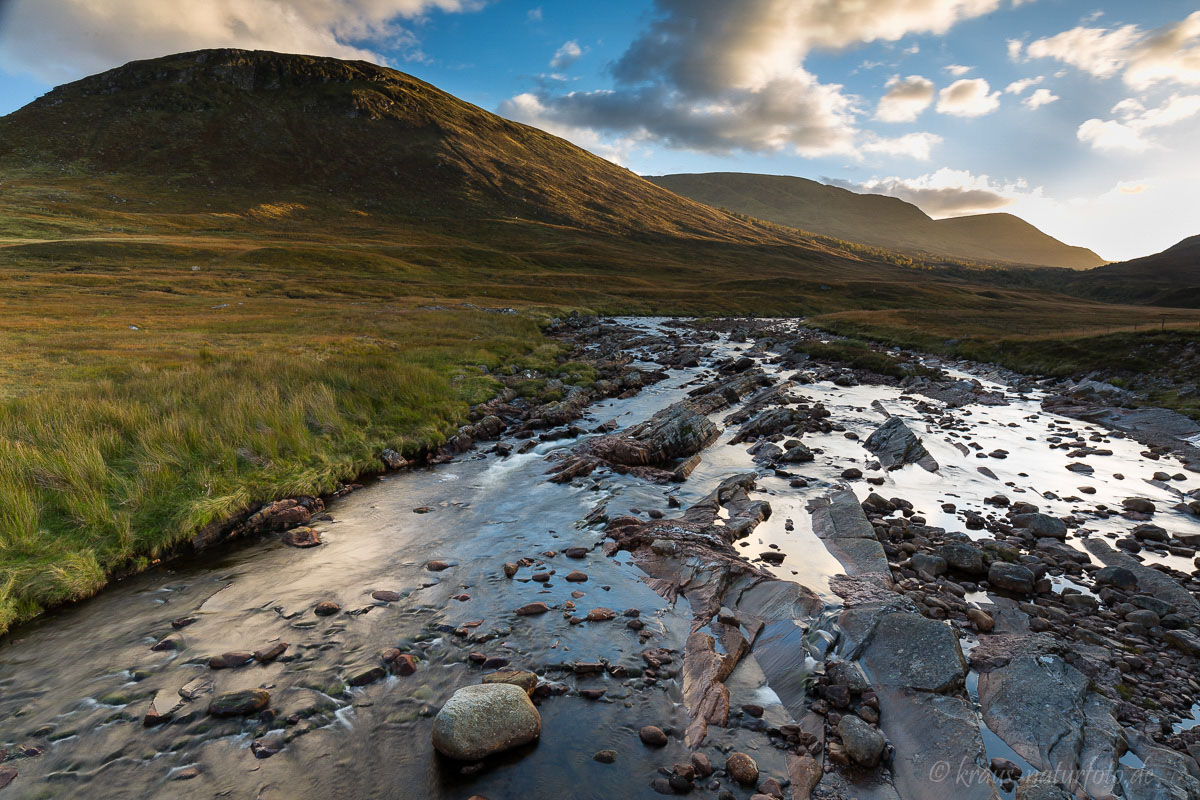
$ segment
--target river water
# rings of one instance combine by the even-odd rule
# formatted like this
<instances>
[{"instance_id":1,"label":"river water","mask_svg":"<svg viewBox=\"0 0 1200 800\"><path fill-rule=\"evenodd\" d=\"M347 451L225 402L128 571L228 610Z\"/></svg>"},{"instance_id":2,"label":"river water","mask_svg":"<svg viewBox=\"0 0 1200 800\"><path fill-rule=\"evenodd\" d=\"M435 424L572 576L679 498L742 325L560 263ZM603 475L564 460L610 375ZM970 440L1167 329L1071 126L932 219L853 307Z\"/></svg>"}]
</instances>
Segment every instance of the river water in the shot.
<instances>
[{"instance_id":1,"label":"river water","mask_svg":"<svg viewBox=\"0 0 1200 800\"><path fill-rule=\"evenodd\" d=\"M678 736L662 751L642 747L636 731L645 724L680 730L686 725L677 678L643 689L635 678L574 675L569 665L600 660L638 672L646 646L681 648L692 616L684 601L674 608L647 587L627 557L604 558L596 546L583 561L547 558L549 569L586 571L587 583L567 583L554 576L548 585L504 578L501 563L577 545L597 546L603 533L580 523L601 502L610 515L668 509L668 493L688 506L730 475L756 468L743 445L730 445L727 430L686 483L666 487L603 471L573 486L547 483L547 455L577 440L542 443L533 452L501 458L474 452L443 465L384 477L329 506L318 547L300 551L270 540L245 543L120 582L97 597L22 627L0 642L0 745L20 774L4 792L9 797L332 798L606 798L654 796L649 786L659 767L688 759ZM852 482L861 500L869 490L911 501L931 524L962 531L961 510L987 511L983 498L999 493L1029 501L1060 517L1137 494L1169 508L1178 497L1146 480L1157 470L1180 472L1178 463L1145 459L1139 444L1040 410L1037 394L1008 394L1009 404L955 411L966 430L943 430L898 389L884 386L837 387L827 382L797 387L794 393L823 402L846 431L804 436L818 459L793 470L810 481L800 490L763 469L756 496L770 500L774 513L744 541L751 556L773 545L786 555L775 574L806 584L833 605L827 579L842 570L813 533L805 504L841 480L842 470L871 460L861 443L883 420L873 402L906 419L942 467L938 474L912 466L888 474L884 487ZM431 750L431 715L458 687L479 681L481 670L466 658L471 651L502 658L560 684L564 693L542 699L543 737L469 775ZM184 705L167 724L144 728L142 718L153 697L176 702L178 690L196 678L213 680L217 693L252 687L269 688L285 748L268 758L257 758L249 746L271 728L258 720L218 720L205 714L208 695ZM689 383L708 374L706 365L671 372L669 379L628 398L591 406L582 428L615 419L623 428L684 397ZM511 610L537 599L561 607L576 590L576 608L638 609L654 637L644 645L624 620L570 626L559 612L519 618ZM751 751L764 773L784 779L783 756L751 729L713 728L704 749L717 764L723 747ZM765 705L770 724L789 722L788 714L750 659L729 679L734 710L748 701ZM347 689L343 683L395 646L419 656L417 673ZM1096 468L1090 477L1069 472L1067 450L1047 448L1048 437L1079 431L1114 454L1083 459ZM278 641L289 643L285 657L271 664L211 671L207 659L226 651L255 651ZM175 651L151 651L178 617L195 616ZM1196 518L1166 510L1154 521L1175 532L1200 532ZM965 455L953 444L972 442L1009 451L1004 460ZM1096 534L1128 532L1129 522L1117 516L1085 523ZM317 618L311 609L324 599L339 602L343 613ZM1145 558L1190 571L1187 559L1144 553ZM370 598L375 589L400 592L402 600L381 605ZM714 356L720 359L749 346L721 340ZM616 764L600 764L591 757L601 748L618 751ZM578 695L587 688L607 689L600 701ZM433 558L452 564L442 573L425 569ZM662 320L626 320L654 332ZM470 642L453 631L476 621ZM1076 501L1079 486L1092 486L1097 493Z\"/></svg>"}]
</instances>

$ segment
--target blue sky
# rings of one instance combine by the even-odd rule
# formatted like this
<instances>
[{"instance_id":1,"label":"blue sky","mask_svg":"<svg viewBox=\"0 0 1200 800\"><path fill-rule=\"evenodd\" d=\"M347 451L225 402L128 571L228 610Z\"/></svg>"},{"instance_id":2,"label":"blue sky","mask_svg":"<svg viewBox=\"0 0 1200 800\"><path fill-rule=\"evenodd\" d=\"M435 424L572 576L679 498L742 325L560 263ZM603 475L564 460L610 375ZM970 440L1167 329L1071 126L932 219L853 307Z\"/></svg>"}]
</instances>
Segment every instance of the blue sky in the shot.
<instances>
[{"instance_id":1,"label":"blue sky","mask_svg":"<svg viewBox=\"0 0 1200 800\"><path fill-rule=\"evenodd\" d=\"M162 0L0 0L0 113L11 112L56 84L132 60L203 47L236 46L365 58L404 70L487 109L545 128L643 174L729 170L802 176L908 199L936 217L1001 210L1016 213L1068 243L1086 245L1112 260L1152 253L1200 231L1194 188L1200 174L1200 15L1195 1L1109 2L1054 0L610 0L604 3L447 0Z\"/></svg>"}]
</instances>

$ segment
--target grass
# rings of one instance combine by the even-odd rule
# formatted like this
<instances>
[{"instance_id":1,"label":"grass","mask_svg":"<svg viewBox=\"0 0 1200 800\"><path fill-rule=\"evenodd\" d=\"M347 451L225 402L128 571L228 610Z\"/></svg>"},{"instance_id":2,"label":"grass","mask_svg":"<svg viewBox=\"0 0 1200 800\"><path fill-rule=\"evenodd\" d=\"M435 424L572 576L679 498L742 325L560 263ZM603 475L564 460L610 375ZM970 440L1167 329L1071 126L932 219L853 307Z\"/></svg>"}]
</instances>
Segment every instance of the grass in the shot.
<instances>
[{"instance_id":1,"label":"grass","mask_svg":"<svg viewBox=\"0 0 1200 800\"><path fill-rule=\"evenodd\" d=\"M552 364L558 348L545 345L533 318L468 310L422 310L412 303L348 302L337 298L249 300L214 310L211 296L171 297L134 288L71 306L51 296L23 303L0 324L5 369L0 388L0 599L0 631L37 614L41 609L95 593L114 572L141 569L212 521L224 519L256 503L288 495L326 493L359 474L378 468L378 453L387 446L409 454L442 441L465 419L468 406L493 396L499 383L479 368Z\"/></svg>"},{"instance_id":2,"label":"grass","mask_svg":"<svg viewBox=\"0 0 1200 800\"><path fill-rule=\"evenodd\" d=\"M901 378L911 375L921 375L934 376L937 372L922 365L902 360L872 348L868 343L853 339L842 339L829 342L809 341L801 341L792 346L794 351L805 353L815 358L845 363L853 367L896 378Z\"/></svg>"}]
</instances>

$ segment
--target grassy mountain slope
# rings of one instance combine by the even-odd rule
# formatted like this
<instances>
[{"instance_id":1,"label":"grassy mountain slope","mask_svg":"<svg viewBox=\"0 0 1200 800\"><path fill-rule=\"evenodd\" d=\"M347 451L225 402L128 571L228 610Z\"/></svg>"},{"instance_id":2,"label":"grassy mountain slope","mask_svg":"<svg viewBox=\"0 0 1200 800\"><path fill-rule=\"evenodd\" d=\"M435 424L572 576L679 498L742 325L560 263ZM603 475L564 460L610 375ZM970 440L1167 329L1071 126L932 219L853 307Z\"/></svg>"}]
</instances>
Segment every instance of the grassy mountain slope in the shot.
<instances>
[{"instance_id":1,"label":"grassy mountain slope","mask_svg":"<svg viewBox=\"0 0 1200 800\"><path fill-rule=\"evenodd\" d=\"M1085 269L1103 264L1104 260L1088 249L1066 245L1011 214L986 214L940 220L931 219L917 207L896 198L859 193L801 178L740 173L706 173L656 176L649 179L658 185L707 204L729 209L793 227L843 239L904 252L939 255L992 263L1005 263Z\"/></svg>"}]
</instances>

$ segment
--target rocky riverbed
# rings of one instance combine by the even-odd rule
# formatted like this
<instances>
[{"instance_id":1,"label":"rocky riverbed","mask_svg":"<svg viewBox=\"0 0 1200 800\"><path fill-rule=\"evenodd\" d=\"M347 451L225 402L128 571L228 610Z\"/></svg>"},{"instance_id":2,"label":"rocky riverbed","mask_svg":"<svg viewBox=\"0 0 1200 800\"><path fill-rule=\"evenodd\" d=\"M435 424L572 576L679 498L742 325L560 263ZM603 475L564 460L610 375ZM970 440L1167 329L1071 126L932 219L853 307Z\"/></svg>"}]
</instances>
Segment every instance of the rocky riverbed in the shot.
<instances>
[{"instance_id":1,"label":"rocky riverbed","mask_svg":"<svg viewBox=\"0 0 1200 800\"><path fill-rule=\"evenodd\" d=\"M596 373L589 386L546 382L522 392L534 375L505 376L512 390L482 407L449 445L414 464L389 451L380 458L391 470L342 497L283 500L206 532L197 545L234 539L122 583L89 601L13 632L0 646L0 792L11 797L210 797L615 798L683 794L727 798L1200 798L1200 581L1200 462L1194 425L1163 412L1127 409L1102 383L1062 384L898 352L892 377L810 358L793 345L824 336L787 320L688 321L572 318L551 329Z\"/></svg>"}]
</instances>

